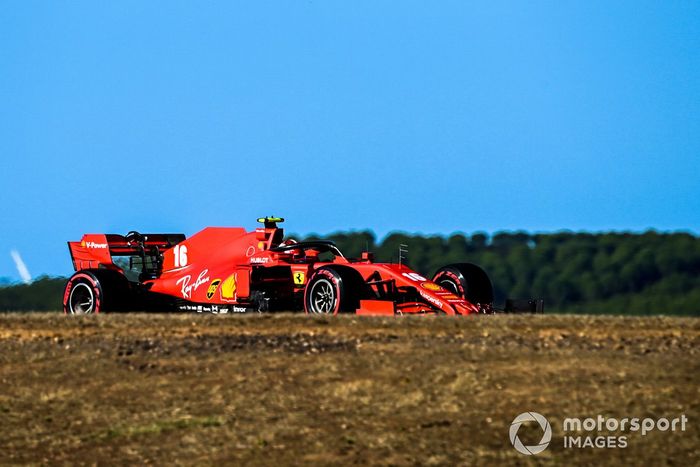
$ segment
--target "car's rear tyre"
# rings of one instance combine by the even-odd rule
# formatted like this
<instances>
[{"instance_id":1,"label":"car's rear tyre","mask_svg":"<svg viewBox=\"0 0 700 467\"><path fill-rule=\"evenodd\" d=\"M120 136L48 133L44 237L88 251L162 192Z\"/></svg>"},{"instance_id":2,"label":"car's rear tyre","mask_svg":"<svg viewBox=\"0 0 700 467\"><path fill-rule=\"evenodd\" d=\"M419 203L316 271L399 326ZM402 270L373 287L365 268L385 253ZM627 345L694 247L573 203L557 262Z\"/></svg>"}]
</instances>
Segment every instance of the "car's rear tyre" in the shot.
<instances>
[{"instance_id":1,"label":"car's rear tyre","mask_svg":"<svg viewBox=\"0 0 700 467\"><path fill-rule=\"evenodd\" d=\"M129 284L123 275L115 271L107 270L88 270L76 272L68 281L64 291L63 307L65 314L93 314L110 311L123 311L128 304L130 295Z\"/></svg>"},{"instance_id":2,"label":"car's rear tyre","mask_svg":"<svg viewBox=\"0 0 700 467\"><path fill-rule=\"evenodd\" d=\"M442 267L434 275L433 281L461 298L466 300L473 304L480 304L485 305L493 303L494 296L492 283L484 270L475 264L467 263L457 263Z\"/></svg>"},{"instance_id":3,"label":"car's rear tyre","mask_svg":"<svg viewBox=\"0 0 700 467\"><path fill-rule=\"evenodd\" d=\"M340 312L355 312L359 306L359 302L365 295L366 285L360 274L353 269L341 266L324 266L316 271L309 281L305 290L304 299L304 309L307 314L323 314L334 315Z\"/></svg>"}]
</instances>

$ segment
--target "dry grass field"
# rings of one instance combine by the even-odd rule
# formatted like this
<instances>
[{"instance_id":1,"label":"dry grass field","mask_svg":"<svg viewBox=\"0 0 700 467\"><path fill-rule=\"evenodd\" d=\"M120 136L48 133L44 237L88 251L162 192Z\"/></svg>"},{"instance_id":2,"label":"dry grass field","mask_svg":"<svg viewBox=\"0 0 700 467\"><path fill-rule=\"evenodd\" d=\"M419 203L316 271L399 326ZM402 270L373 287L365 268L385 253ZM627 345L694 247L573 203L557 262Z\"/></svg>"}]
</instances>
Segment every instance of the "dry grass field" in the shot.
<instances>
[{"instance_id":1,"label":"dry grass field","mask_svg":"<svg viewBox=\"0 0 700 467\"><path fill-rule=\"evenodd\" d=\"M133 464L344 465L567 464L698 465L700 461L700 320L675 318L634 318L567 316L494 316L454 319L440 317L364 318L345 316L327 319L285 314L244 316L210 315L112 315L68 317L58 314L3 314L0 323L0 464ZM689 420L686 432L628 433L627 449L564 448L561 428L564 417L594 417L600 414L606 417L675 417L685 414ZM514 417L525 410L545 414L554 429L550 447L537 456L522 456L509 444L508 429ZM536 442L543 432L523 427L521 437L528 444Z\"/></svg>"}]
</instances>

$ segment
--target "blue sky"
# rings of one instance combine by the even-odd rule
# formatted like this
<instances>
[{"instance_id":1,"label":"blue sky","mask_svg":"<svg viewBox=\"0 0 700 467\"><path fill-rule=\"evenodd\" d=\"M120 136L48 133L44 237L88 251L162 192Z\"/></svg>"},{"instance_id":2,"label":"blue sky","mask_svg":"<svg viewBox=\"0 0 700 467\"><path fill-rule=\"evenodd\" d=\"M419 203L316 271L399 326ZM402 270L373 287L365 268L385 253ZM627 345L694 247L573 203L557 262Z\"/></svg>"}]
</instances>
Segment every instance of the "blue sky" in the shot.
<instances>
[{"instance_id":1,"label":"blue sky","mask_svg":"<svg viewBox=\"0 0 700 467\"><path fill-rule=\"evenodd\" d=\"M32 273L67 274L72 271L66 244L86 232L173 231L191 234L208 225L253 226L258 215L273 214L287 217L287 231L303 233L372 228L380 237L393 230L432 233L514 230L700 230L700 2L587 1L485 2L312 1L308 2L37 2L5 1L0 16L0 245L0 276L18 277L8 251L18 249Z\"/></svg>"}]
</instances>

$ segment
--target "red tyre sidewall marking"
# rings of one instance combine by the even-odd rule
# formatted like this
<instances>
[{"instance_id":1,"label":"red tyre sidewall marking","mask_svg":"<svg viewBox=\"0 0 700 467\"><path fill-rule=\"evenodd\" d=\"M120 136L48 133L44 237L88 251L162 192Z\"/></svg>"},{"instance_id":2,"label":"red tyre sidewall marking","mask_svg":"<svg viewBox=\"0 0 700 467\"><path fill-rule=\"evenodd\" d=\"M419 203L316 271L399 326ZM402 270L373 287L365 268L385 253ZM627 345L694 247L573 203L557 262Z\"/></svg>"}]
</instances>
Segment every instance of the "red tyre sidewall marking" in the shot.
<instances>
[{"instance_id":1,"label":"red tyre sidewall marking","mask_svg":"<svg viewBox=\"0 0 700 467\"><path fill-rule=\"evenodd\" d=\"M71 277L64 293L63 305L64 309L64 314L70 314L69 307L69 303L70 295L76 282L80 279L85 279L91 284L94 297L94 309L93 313L98 314L100 311L101 298L99 284L91 275L83 273L78 273Z\"/></svg>"},{"instance_id":2,"label":"red tyre sidewall marking","mask_svg":"<svg viewBox=\"0 0 700 467\"><path fill-rule=\"evenodd\" d=\"M466 299L466 295L460 279L458 276L450 271L443 271L437 275L433 281L434 282L439 284L439 281L443 279L448 279L452 281L457 287L461 299Z\"/></svg>"},{"instance_id":3,"label":"red tyre sidewall marking","mask_svg":"<svg viewBox=\"0 0 700 467\"><path fill-rule=\"evenodd\" d=\"M314 276L314 278L317 276L322 276L327 279L333 284L335 288L336 298L336 303L332 314L337 315L339 311L341 299L340 294L340 286L338 278L330 271L325 269L319 269ZM310 289L308 286L305 293L306 294L310 293ZM309 313L305 306L305 310L306 314L310 314ZM309 281L309 284L312 283L313 279ZM305 305L307 300L305 296Z\"/></svg>"}]
</instances>

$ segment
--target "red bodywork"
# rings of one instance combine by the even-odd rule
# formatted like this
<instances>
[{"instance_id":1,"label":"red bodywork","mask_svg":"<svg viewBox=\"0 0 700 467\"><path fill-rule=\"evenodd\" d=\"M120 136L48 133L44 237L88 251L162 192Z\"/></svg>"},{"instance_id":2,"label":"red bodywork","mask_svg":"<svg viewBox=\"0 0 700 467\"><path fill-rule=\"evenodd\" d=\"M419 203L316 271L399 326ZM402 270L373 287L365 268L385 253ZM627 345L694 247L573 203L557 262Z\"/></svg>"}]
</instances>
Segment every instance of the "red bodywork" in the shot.
<instances>
[{"instance_id":1,"label":"red bodywork","mask_svg":"<svg viewBox=\"0 0 700 467\"><path fill-rule=\"evenodd\" d=\"M361 275L370 294L362 299L356 313L363 315L383 315L429 313L443 313L449 315L462 315L482 312L482 306L468 302L402 264L374 262L370 253L364 253L360 259L348 259L338 253L327 259L320 259L318 250L312 248L276 251L283 243L283 230L273 222L266 222L264 227L249 232L242 228L209 227L188 238L178 234L146 234L131 238L119 235L85 234L80 242L69 242L75 271L109 269L128 275L125 263L113 262L120 256L136 258L142 267L138 278L130 278L131 285L147 294L169 297L176 309L184 311L233 312L250 311L259 307L256 303L264 293L286 307L298 309L302 303L306 286L320 268L330 265L338 265L353 269Z\"/></svg>"}]
</instances>

